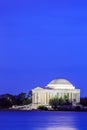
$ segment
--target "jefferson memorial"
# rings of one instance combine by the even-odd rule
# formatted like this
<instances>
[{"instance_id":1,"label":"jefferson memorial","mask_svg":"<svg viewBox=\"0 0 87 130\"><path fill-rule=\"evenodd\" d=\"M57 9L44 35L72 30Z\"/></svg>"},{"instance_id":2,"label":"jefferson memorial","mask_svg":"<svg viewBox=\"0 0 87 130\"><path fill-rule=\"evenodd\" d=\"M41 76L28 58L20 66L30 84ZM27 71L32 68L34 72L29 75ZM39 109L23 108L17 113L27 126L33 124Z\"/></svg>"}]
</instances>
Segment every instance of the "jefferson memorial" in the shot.
<instances>
[{"instance_id":1,"label":"jefferson memorial","mask_svg":"<svg viewBox=\"0 0 87 130\"><path fill-rule=\"evenodd\" d=\"M49 105L49 100L54 97L57 96L59 98L63 98L64 96L65 95L66 95L71 103L79 103L80 101L80 89L76 89L75 86L72 86L74 85L67 80L65 79L55 79L51 81L48 85L43 88L41 87L37 87L33 89L32 90L32 104L34 108L36 108L40 105L50 106Z\"/></svg>"}]
</instances>

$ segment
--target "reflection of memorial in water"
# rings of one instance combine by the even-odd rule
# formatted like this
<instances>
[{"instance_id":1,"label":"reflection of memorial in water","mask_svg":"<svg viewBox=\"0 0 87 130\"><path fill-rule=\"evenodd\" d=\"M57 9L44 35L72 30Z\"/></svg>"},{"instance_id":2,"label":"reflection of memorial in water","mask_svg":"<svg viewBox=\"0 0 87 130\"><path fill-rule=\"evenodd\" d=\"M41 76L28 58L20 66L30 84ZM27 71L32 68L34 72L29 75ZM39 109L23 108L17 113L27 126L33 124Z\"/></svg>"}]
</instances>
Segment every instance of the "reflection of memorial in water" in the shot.
<instances>
[{"instance_id":1,"label":"reflection of memorial in water","mask_svg":"<svg viewBox=\"0 0 87 130\"><path fill-rule=\"evenodd\" d=\"M57 128L53 127L55 128L49 128L51 127L44 129L47 130L79 130L76 128L64 127L63 128L62 126ZM41 128L41 130L42 130L42 129Z\"/></svg>"},{"instance_id":2,"label":"reflection of memorial in water","mask_svg":"<svg viewBox=\"0 0 87 130\"><path fill-rule=\"evenodd\" d=\"M76 122L77 119L75 114L73 113L68 113L62 112L64 113L59 112L61 113L54 113L54 115L53 116L49 116L47 120L45 120L44 125L41 129L41 127L38 129L36 130L78 130L78 129L75 122Z\"/></svg>"},{"instance_id":3,"label":"reflection of memorial in water","mask_svg":"<svg viewBox=\"0 0 87 130\"><path fill-rule=\"evenodd\" d=\"M40 128L36 130L79 130L77 128L65 127L64 127L60 126L62 127L58 127L50 128L52 127L44 128Z\"/></svg>"}]
</instances>

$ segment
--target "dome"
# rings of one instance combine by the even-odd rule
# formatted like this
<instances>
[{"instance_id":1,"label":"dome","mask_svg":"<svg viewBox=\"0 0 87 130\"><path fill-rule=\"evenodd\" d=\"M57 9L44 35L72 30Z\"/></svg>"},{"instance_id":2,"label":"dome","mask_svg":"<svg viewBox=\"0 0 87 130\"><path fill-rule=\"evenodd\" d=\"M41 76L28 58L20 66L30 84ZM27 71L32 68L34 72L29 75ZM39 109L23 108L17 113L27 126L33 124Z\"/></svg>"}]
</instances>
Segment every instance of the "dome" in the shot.
<instances>
[{"instance_id":1,"label":"dome","mask_svg":"<svg viewBox=\"0 0 87 130\"><path fill-rule=\"evenodd\" d=\"M70 85L72 84L67 80L65 79L54 79L56 80L52 80L49 84L49 85L56 84L62 84L65 85L63 84Z\"/></svg>"},{"instance_id":2,"label":"dome","mask_svg":"<svg viewBox=\"0 0 87 130\"><path fill-rule=\"evenodd\" d=\"M51 81L46 87L50 89L74 89L75 88L68 80L64 79L55 79Z\"/></svg>"}]
</instances>

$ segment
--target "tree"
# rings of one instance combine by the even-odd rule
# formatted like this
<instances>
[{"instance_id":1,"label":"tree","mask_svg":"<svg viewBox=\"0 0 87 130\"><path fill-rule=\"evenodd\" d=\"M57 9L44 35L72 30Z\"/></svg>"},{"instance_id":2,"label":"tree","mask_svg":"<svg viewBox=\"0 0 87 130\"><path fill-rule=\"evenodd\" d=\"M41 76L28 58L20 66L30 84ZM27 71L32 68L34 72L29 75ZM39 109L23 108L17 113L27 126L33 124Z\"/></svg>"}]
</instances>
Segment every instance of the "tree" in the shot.
<instances>
[{"instance_id":1,"label":"tree","mask_svg":"<svg viewBox=\"0 0 87 130\"><path fill-rule=\"evenodd\" d=\"M56 96L53 98L49 100L49 105L54 109L58 109L58 106L68 105L72 104L69 102L69 100L66 95L63 97L59 98Z\"/></svg>"},{"instance_id":2,"label":"tree","mask_svg":"<svg viewBox=\"0 0 87 130\"><path fill-rule=\"evenodd\" d=\"M56 97L53 98L49 100L49 105L52 106L53 109L57 109L59 104L59 99Z\"/></svg>"},{"instance_id":3,"label":"tree","mask_svg":"<svg viewBox=\"0 0 87 130\"><path fill-rule=\"evenodd\" d=\"M13 103L13 99L14 99L13 95L9 94L2 94L4 95L0 95L0 108L2 109L3 108L7 108L12 107Z\"/></svg>"},{"instance_id":4,"label":"tree","mask_svg":"<svg viewBox=\"0 0 87 130\"><path fill-rule=\"evenodd\" d=\"M19 105L27 105L31 103L31 98L30 98L25 94L27 93L21 93L17 96L16 97L16 104Z\"/></svg>"},{"instance_id":5,"label":"tree","mask_svg":"<svg viewBox=\"0 0 87 130\"><path fill-rule=\"evenodd\" d=\"M59 106L60 106L64 105L65 101L62 97L60 98L59 99Z\"/></svg>"},{"instance_id":6,"label":"tree","mask_svg":"<svg viewBox=\"0 0 87 130\"><path fill-rule=\"evenodd\" d=\"M43 105L41 105L37 107L39 108L37 109L41 110L45 110L45 111L49 109L45 106Z\"/></svg>"},{"instance_id":7,"label":"tree","mask_svg":"<svg viewBox=\"0 0 87 130\"><path fill-rule=\"evenodd\" d=\"M64 95L64 105L71 105L70 101L69 100L67 95Z\"/></svg>"},{"instance_id":8,"label":"tree","mask_svg":"<svg viewBox=\"0 0 87 130\"><path fill-rule=\"evenodd\" d=\"M87 97L83 98L81 98L80 101L81 105L86 106L87 106Z\"/></svg>"}]
</instances>

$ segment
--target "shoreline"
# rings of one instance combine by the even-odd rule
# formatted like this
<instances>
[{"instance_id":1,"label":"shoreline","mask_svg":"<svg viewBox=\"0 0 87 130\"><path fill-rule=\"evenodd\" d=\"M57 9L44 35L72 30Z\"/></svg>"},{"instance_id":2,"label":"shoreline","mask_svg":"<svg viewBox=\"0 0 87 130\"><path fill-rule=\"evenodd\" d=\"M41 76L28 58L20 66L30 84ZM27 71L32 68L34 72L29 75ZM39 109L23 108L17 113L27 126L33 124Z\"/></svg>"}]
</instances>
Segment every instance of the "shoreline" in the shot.
<instances>
[{"instance_id":1,"label":"shoreline","mask_svg":"<svg viewBox=\"0 0 87 130\"><path fill-rule=\"evenodd\" d=\"M25 110L13 109L0 109L0 112L87 112L87 110L37 110L39 109L31 110Z\"/></svg>"}]
</instances>

